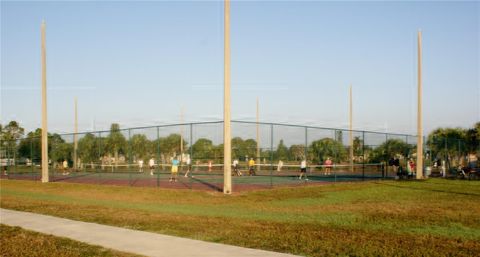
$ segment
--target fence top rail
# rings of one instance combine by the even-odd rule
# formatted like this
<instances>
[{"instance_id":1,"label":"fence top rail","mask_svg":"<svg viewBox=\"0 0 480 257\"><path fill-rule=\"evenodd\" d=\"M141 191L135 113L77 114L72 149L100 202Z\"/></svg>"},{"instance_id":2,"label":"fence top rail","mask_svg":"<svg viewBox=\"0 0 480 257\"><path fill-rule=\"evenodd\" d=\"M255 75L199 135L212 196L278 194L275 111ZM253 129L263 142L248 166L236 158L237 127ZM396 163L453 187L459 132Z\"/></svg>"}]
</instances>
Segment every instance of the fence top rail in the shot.
<instances>
[{"instance_id":1,"label":"fence top rail","mask_svg":"<svg viewBox=\"0 0 480 257\"><path fill-rule=\"evenodd\" d=\"M146 126L136 127L124 128L117 130L120 132L126 132L130 130L148 129L157 128L171 127L178 126L200 125L207 124L219 124L224 122L222 121L207 121L205 122L199 122L179 123L166 124L158 125ZM76 134L77 135L92 134L105 133L109 133L112 131L108 130L97 130L95 131L86 131L75 133L54 133L63 136L72 136ZM36 137L31 137L34 138L38 138Z\"/></svg>"},{"instance_id":2,"label":"fence top rail","mask_svg":"<svg viewBox=\"0 0 480 257\"><path fill-rule=\"evenodd\" d=\"M336 131L351 131L348 129L334 128L315 126L305 125L289 124L285 123L265 122L246 121L236 120L232 120L231 123L247 124L251 124L268 125L275 126L294 127L308 129L318 129ZM127 132L133 130L158 128L162 128L178 126L191 126L198 125L215 124L219 124L223 123L222 119L217 121L192 122L184 123L177 123L157 125L136 127L124 128L117 130L120 132ZM417 135L394 133L383 132L362 130L350 130L353 132L365 133L382 135L393 136L403 136L416 137ZM86 131L75 133L53 133L61 136L71 136L78 135L95 134L110 133L110 130L98 130L94 131ZM30 137L30 139L35 139L41 137ZM27 138L25 137L18 140L25 139Z\"/></svg>"},{"instance_id":3,"label":"fence top rail","mask_svg":"<svg viewBox=\"0 0 480 257\"><path fill-rule=\"evenodd\" d=\"M397 136L411 136L416 137L417 135L406 134L398 133L380 132L376 131L358 130L353 130L338 128L323 127L317 126L305 125L289 124L285 123L265 122L246 121L234 120L230 122L234 123L259 124L264 125L285 126L302 128L315 129L332 130L343 131L362 132L374 134L379 134Z\"/></svg>"}]
</instances>

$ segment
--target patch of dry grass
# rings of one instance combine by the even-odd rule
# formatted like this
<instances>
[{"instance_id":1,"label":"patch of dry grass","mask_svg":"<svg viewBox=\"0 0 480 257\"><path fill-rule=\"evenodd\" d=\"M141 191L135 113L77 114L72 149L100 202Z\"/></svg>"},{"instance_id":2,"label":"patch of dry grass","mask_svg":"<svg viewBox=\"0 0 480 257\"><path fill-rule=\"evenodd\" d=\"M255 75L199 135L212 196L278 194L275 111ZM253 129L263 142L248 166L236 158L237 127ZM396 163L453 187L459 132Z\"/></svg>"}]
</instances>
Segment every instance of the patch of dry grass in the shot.
<instances>
[{"instance_id":1,"label":"patch of dry grass","mask_svg":"<svg viewBox=\"0 0 480 257\"><path fill-rule=\"evenodd\" d=\"M42 234L35 232L22 229L18 227L5 226L0 224L0 256L19 257L30 256L28 257L42 256L72 257L79 256L94 256L111 257L118 256L129 257L140 256L132 254L116 251L75 241L69 239Z\"/></svg>"},{"instance_id":2,"label":"patch of dry grass","mask_svg":"<svg viewBox=\"0 0 480 257\"><path fill-rule=\"evenodd\" d=\"M283 188L225 196L220 193L196 191L85 185L65 183L42 184L28 181L1 181L1 207L34 212L73 219L205 240L255 248L315 256L345 255L362 256L393 256L478 256L480 252L480 182L430 180L425 182L381 182L349 183L312 187Z\"/></svg>"}]
</instances>

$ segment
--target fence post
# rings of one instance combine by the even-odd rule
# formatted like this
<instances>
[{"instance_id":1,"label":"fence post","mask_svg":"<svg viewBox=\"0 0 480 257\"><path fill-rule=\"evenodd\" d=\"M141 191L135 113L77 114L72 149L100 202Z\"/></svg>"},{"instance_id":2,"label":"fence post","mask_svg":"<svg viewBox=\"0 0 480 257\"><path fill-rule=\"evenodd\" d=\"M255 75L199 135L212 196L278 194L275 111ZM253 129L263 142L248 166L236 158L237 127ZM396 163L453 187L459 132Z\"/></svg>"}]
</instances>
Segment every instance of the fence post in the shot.
<instances>
[{"instance_id":1,"label":"fence post","mask_svg":"<svg viewBox=\"0 0 480 257\"><path fill-rule=\"evenodd\" d=\"M273 155L273 124L270 124L271 141L270 150L270 182L270 186L273 187Z\"/></svg>"},{"instance_id":2,"label":"fence post","mask_svg":"<svg viewBox=\"0 0 480 257\"><path fill-rule=\"evenodd\" d=\"M102 147L102 141L103 141L102 137L102 133L100 132L99 132L99 138L98 143L99 141L98 147L98 151L100 159L100 169L98 173L98 182L100 185L101 181L101 173L103 172L102 167L103 169L103 159L104 159L102 155L103 154ZM98 170L98 169L99 168L95 169Z\"/></svg>"},{"instance_id":3,"label":"fence post","mask_svg":"<svg viewBox=\"0 0 480 257\"><path fill-rule=\"evenodd\" d=\"M363 155L362 160L362 174L365 174L365 131L362 131L362 157Z\"/></svg>"},{"instance_id":4,"label":"fence post","mask_svg":"<svg viewBox=\"0 0 480 257\"><path fill-rule=\"evenodd\" d=\"M131 130L129 127L128 132L128 158L127 171L129 175L129 185L131 186L133 185L132 180L132 172L131 168L132 160L132 151L131 134Z\"/></svg>"},{"instance_id":5,"label":"fence post","mask_svg":"<svg viewBox=\"0 0 480 257\"><path fill-rule=\"evenodd\" d=\"M157 174L157 189L160 185L160 149L159 132L159 126L157 126L157 152L156 150L157 164L158 169Z\"/></svg>"},{"instance_id":6,"label":"fence post","mask_svg":"<svg viewBox=\"0 0 480 257\"><path fill-rule=\"evenodd\" d=\"M31 165L31 169L33 175L35 171L34 170L33 152L33 138L31 138L30 141L30 151Z\"/></svg>"},{"instance_id":7,"label":"fence post","mask_svg":"<svg viewBox=\"0 0 480 257\"><path fill-rule=\"evenodd\" d=\"M304 159L307 167L308 167L307 162L308 146L308 127L305 126L305 142L304 155ZM308 178L307 176L307 172L305 172L305 174L306 178ZM307 183L308 179L305 179L305 183Z\"/></svg>"},{"instance_id":8,"label":"fence post","mask_svg":"<svg viewBox=\"0 0 480 257\"><path fill-rule=\"evenodd\" d=\"M190 163L188 167L187 168L188 172L189 172L191 177L189 178L188 177L190 184L190 189L192 189L192 181L193 183L191 176L192 178L193 176L193 164L192 166L193 160L193 125L194 124L190 123L190 147L189 151L190 153L189 160L190 158Z\"/></svg>"},{"instance_id":9,"label":"fence post","mask_svg":"<svg viewBox=\"0 0 480 257\"><path fill-rule=\"evenodd\" d=\"M446 137L444 138L445 142L444 141L445 149L445 173L446 175L449 169L448 151L447 139Z\"/></svg>"}]
</instances>

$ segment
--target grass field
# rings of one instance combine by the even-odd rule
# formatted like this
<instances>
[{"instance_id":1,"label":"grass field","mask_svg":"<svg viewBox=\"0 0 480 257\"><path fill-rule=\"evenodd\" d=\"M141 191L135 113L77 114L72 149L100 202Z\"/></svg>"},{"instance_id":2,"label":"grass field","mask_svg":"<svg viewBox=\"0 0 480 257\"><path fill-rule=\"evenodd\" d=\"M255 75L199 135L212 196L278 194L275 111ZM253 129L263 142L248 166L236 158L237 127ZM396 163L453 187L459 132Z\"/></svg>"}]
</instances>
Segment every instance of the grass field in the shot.
<instances>
[{"instance_id":1,"label":"grass field","mask_svg":"<svg viewBox=\"0 0 480 257\"><path fill-rule=\"evenodd\" d=\"M118 256L133 257L138 255L129 254L86 244L64 238L41 234L16 227L5 226L0 224L0 256L18 257L27 256L31 257L38 256L63 256L67 257L82 256L98 256L109 257Z\"/></svg>"},{"instance_id":2,"label":"grass field","mask_svg":"<svg viewBox=\"0 0 480 257\"><path fill-rule=\"evenodd\" d=\"M480 181L463 181L431 179L426 181L377 181L350 183L342 183L247 192L227 196L213 191L177 190L63 183L42 184L38 182L7 180L0 180L1 208L27 211L86 221L228 244L312 256L348 255L359 256L480 256Z\"/></svg>"}]
</instances>

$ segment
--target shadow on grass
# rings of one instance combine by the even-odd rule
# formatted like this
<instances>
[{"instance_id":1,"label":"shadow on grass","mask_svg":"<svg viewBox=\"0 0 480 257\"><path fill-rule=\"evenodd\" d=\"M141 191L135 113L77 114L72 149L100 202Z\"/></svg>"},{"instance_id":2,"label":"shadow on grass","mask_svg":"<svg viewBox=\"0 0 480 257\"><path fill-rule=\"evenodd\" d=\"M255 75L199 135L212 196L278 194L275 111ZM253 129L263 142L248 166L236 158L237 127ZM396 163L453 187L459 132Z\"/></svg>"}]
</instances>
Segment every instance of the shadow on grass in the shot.
<instances>
[{"instance_id":1,"label":"shadow on grass","mask_svg":"<svg viewBox=\"0 0 480 257\"><path fill-rule=\"evenodd\" d=\"M193 177L194 178L189 178L203 185L207 186L207 187L220 192L223 191L223 188L221 188L218 186L214 184L209 183L200 179Z\"/></svg>"},{"instance_id":2,"label":"shadow on grass","mask_svg":"<svg viewBox=\"0 0 480 257\"><path fill-rule=\"evenodd\" d=\"M92 174L81 174L63 175L57 175L59 174L51 176L53 177L52 182L64 181L71 180L88 176L92 176Z\"/></svg>"},{"instance_id":3,"label":"shadow on grass","mask_svg":"<svg viewBox=\"0 0 480 257\"><path fill-rule=\"evenodd\" d=\"M434 189L430 188L425 188L423 187L421 188L413 186L410 181L404 181L393 184L389 183L384 183L377 181L378 182L373 182L373 183L382 185L404 189L408 189L422 191L434 192L443 193L448 193L460 195L471 196L475 196L479 197L480 195L480 194L476 193L459 192L447 190ZM420 181L414 181L417 182L422 182ZM440 183L438 184L442 184L444 183Z\"/></svg>"}]
</instances>

